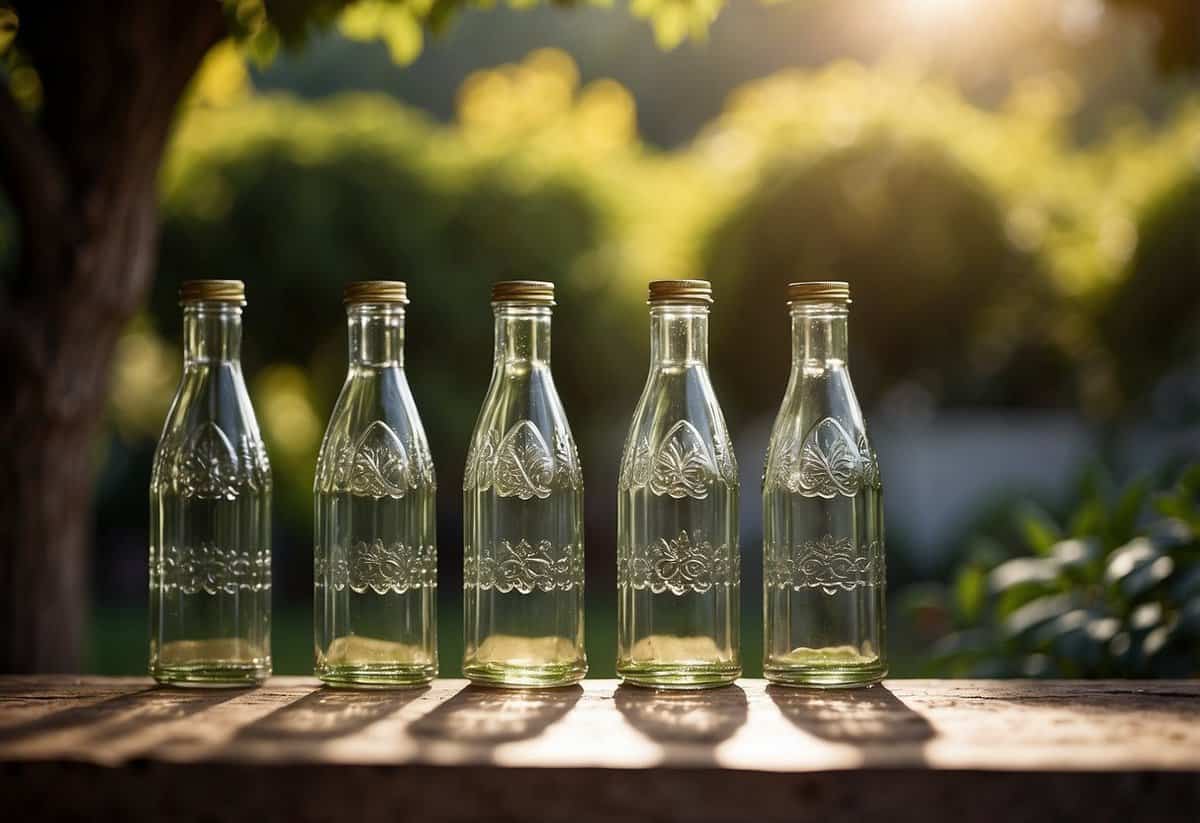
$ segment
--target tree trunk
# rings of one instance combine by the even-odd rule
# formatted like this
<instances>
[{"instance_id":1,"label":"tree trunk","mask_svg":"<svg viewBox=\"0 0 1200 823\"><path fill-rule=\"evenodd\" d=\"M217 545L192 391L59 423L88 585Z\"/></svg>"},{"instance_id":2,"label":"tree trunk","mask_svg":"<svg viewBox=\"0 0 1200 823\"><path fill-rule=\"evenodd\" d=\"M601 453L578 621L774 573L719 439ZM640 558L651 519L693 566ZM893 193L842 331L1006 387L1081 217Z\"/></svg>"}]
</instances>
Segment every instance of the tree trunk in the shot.
<instances>
[{"instance_id":1,"label":"tree trunk","mask_svg":"<svg viewBox=\"0 0 1200 823\"><path fill-rule=\"evenodd\" d=\"M40 75L44 102L34 118L23 114L0 82L0 182L20 222L20 263L0 305L0 518L5 538L0 550L0 671L78 671L88 597L88 561L95 438L104 418L111 354L121 329L142 302L152 278L157 238L157 172L176 106L202 57L224 32L222 5L215 0L188 2L86 0L18 4L18 45Z\"/></svg>"}]
</instances>

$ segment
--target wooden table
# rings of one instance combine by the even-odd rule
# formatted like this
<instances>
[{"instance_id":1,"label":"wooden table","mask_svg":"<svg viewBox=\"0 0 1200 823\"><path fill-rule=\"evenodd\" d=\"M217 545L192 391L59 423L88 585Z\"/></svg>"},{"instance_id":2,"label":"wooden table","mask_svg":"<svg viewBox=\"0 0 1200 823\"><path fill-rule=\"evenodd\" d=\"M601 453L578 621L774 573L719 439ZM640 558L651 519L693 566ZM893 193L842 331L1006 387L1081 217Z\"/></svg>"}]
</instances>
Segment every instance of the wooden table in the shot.
<instances>
[{"instance_id":1,"label":"wooden table","mask_svg":"<svg viewBox=\"0 0 1200 823\"><path fill-rule=\"evenodd\" d=\"M322 689L310 678L279 677L254 690L200 691L155 688L145 679L2 677L0 681L0 790L14 821L42 817L128 820L164 815L189 820L377 820L622 820L955 820L1200 820L1200 681L1141 682L893 681L872 689L838 692L780 689L756 680L704 693L655 693L597 680L558 691L502 692L447 679L415 691L351 692Z\"/></svg>"}]
</instances>

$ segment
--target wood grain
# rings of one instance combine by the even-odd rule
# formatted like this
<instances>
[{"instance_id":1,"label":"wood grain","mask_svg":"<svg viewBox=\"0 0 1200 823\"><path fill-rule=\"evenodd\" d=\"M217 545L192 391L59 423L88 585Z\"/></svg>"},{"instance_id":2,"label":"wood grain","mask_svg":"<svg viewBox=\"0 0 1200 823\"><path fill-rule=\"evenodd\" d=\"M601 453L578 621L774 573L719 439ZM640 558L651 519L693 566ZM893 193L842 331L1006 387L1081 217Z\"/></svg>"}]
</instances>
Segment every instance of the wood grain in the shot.
<instances>
[{"instance_id":1,"label":"wood grain","mask_svg":"<svg viewBox=\"0 0 1200 823\"><path fill-rule=\"evenodd\" d=\"M228 691L160 689L141 679L0 677L0 789L54 818L98 809L127 818L162 814L173 803L192 803L179 814L222 819L311 819L343 811L371 819L395 819L420 808L419 820L500 819L734 819L751 813L763 819L833 819L876 813L898 819L1061 819L1200 818L1200 682L891 681L873 689L839 692L782 689L747 680L731 688L699 693L654 693L599 680L557 691L503 692L447 679L414 691L355 692L321 689L312 678L273 678L263 689Z\"/></svg>"}]
</instances>

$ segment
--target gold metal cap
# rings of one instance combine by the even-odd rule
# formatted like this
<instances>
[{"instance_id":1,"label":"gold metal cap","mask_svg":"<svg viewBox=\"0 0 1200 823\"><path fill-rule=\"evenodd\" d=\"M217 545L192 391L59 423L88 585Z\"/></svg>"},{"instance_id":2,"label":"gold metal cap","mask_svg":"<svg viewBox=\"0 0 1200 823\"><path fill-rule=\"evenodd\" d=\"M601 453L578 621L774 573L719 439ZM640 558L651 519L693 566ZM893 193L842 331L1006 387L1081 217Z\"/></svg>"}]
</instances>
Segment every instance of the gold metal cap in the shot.
<instances>
[{"instance_id":1,"label":"gold metal cap","mask_svg":"<svg viewBox=\"0 0 1200 823\"><path fill-rule=\"evenodd\" d=\"M209 301L235 303L242 306L246 304L244 283L239 280L189 280L182 283L179 290L180 304Z\"/></svg>"},{"instance_id":2,"label":"gold metal cap","mask_svg":"<svg viewBox=\"0 0 1200 823\"><path fill-rule=\"evenodd\" d=\"M345 286L343 295L345 304L380 303L396 303L404 305L409 303L406 283L402 281L378 280L352 282Z\"/></svg>"},{"instance_id":3,"label":"gold metal cap","mask_svg":"<svg viewBox=\"0 0 1200 823\"><path fill-rule=\"evenodd\" d=\"M494 283L492 287L492 303L516 302L551 306L555 305L554 294L554 283L546 281L514 280Z\"/></svg>"},{"instance_id":4,"label":"gold metal cap","mask_svg":"<svg viewBox=\"0 0 1200 823\"><path fill-rule=\"evenodd\" d=\"M648 291L648 303L673 303L707 305L713 303L711 282L705 280L691 279L668 280L650 281Z\"/></svg>"},{"instance_id":5,"label":"gold metal cap","mask_svg":"<svg viewBox=\"0 0 1200 823\"><path fill-rule=\"evenodd\" d=\"M795 282L787 285L787 296L789 304L804 303L824 303L847 304L851 303L849 283L842 281L812 281L808 282Z\"/></svg>"}]
</instances>

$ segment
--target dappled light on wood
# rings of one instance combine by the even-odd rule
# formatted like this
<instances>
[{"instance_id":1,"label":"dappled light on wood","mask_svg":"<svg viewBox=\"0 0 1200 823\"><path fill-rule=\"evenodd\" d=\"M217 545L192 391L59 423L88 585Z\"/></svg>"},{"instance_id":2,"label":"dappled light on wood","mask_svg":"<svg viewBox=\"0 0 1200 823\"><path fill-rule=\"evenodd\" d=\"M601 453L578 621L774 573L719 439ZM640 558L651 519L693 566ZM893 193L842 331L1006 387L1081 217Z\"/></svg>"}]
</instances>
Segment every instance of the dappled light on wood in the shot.
<instances>
[{"instance_id":1,"label":"dappled light on wood","mask_svg":"<svg viewBox=\"0 0 1200 823\"><path fill-rule=\"evenodd\" d=\"M949 769L1079 771L1200 769L1200 730L1190 718L1199 686L1182 680L1129 686L1118 682L897 681L857 692L833 692L787 689L748 679L735 688L690 694L664 694L596 680L557 690L501 691L443 679L426 688L386 692L346 692L321 689L312 678L274 678L260 690L223 692L150 691L145 680L0 680L7 708L0 718L0 761L66 758L118 766L136 758L196 763L244 760L260 762L628 768L654 765L795 773L867 766L918 771Z\"/></svg>"}]
</instances>

